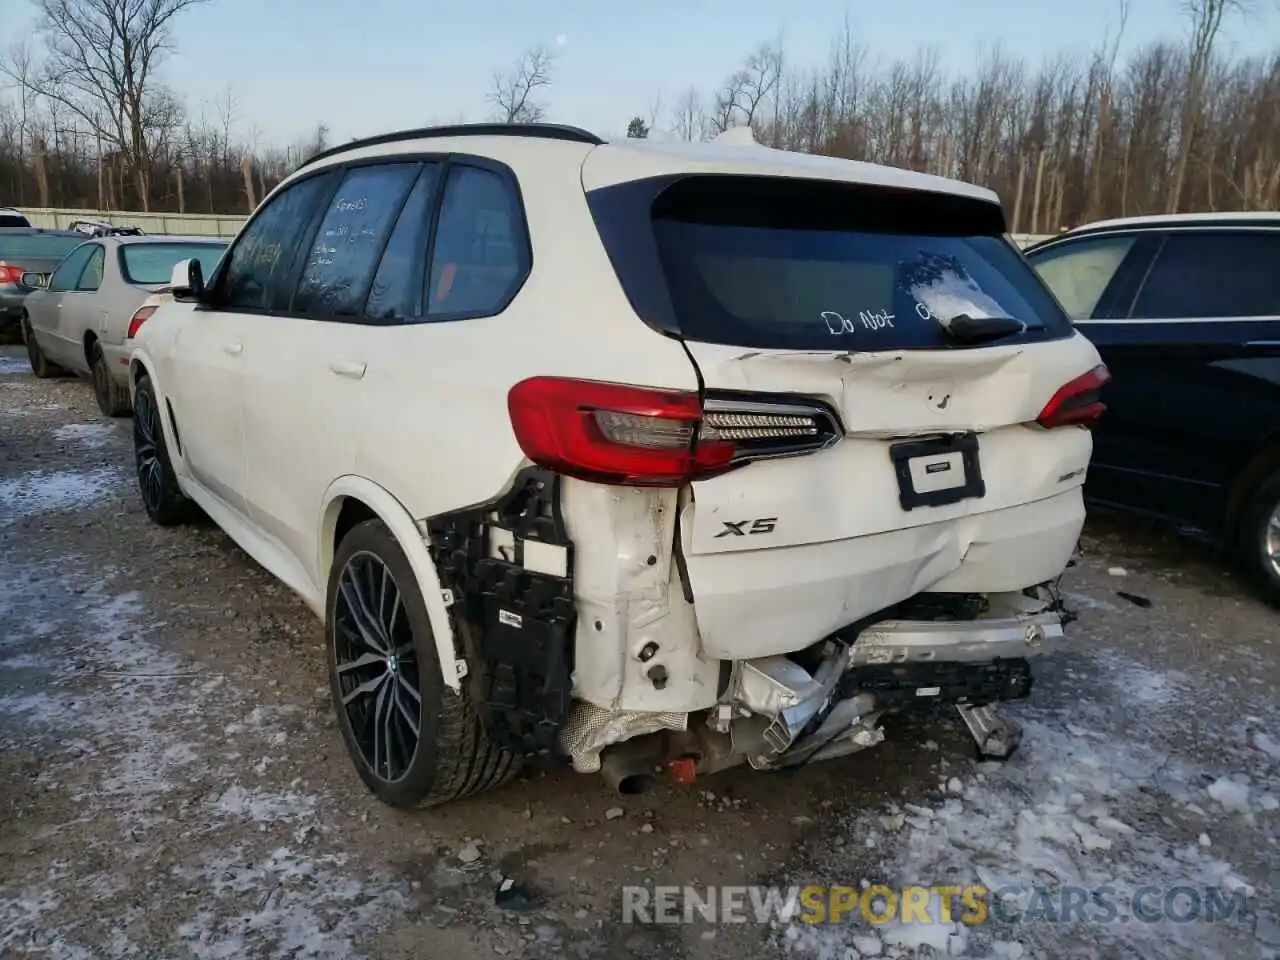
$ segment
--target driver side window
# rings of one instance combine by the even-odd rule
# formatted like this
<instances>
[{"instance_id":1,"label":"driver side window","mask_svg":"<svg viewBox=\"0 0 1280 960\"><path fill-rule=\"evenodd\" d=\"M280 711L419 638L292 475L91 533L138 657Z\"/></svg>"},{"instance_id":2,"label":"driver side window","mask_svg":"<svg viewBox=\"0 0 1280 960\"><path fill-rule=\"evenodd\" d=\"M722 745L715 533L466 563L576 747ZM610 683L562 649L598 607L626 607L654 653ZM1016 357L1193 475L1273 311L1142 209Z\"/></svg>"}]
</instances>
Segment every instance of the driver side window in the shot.
<instances>
[{"instance_id":1,"label":"driver side window","mask_svg":"<svg viewBox=\"0 0 1280 960\"><path fill-rule=\"evenodd\" d=\"M66 292L76 289L80 276L89 260L93 254L95 245L89 244L84 244L71 251L56 268L50 278L48 288L49 292Z\"/></svg>"},{"instance_id":2,"label":"driver side window","mask_svg":"<svg viewBox=\"0 0 1280 960\"><path fill-rule=\"evenodd\" d=\"M287 287L297 250L320 201L327 196L330 173L322 173L293 184L272 198L264 209L257 214L240 235L230 252L217 284L215 304L219 309L260 311L279 307L288 297Z\"/></svg>"}]
</instances>

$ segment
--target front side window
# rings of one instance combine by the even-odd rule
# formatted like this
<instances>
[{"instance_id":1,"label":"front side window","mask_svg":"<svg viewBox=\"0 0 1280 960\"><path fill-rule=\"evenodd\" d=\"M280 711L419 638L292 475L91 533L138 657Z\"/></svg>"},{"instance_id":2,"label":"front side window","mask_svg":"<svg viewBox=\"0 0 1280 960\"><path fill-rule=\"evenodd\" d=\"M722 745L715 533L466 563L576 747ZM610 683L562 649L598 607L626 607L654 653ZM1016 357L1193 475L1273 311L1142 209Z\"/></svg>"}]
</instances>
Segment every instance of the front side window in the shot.
<instances>
[{"instance_id":1,"label":"front side window","mask_svg":"<svg viewBox=\"0 0 1280 960\"><path fill-rule=\"evenodd\" d=\"M120 247L120 259L121 272L127 282L139 285L153 285L168 284L171 280L173 267L179 262L190 259L199 259L202 269L202 276L211 277L220 257L226 248L226 243L127 243Z\"/></svg>"},{"instance_id":2,"label":"front side window","mask_svg":"<svg viewBox=\"0 0 1280 960\"><path fill-rule=\"evenodd\" d=\"M80 276L96 248L94 244L86 244L72 251L57 267L52 274L48 288L50 292L64 292L76 289Z\"/></svg>"},{"instance_id":3,"label":"front side window","mask_svg":"<svg viewBox=\"0 0 1280 960\"><path fill-rule=\"evenodd\" d=\"M1110 236L1066 243L1041 251L1032 251L1027 258L1073 320L1082 320L1091 318L1105 291L1137 239L1132 236Z\"/></svg>"},{"instance_id":4,"label":"front side window","mask_svg":"<svg viewBox=\"0 0 1280 960\"><path fill-rule=\"evenodd\" d=\"M481 167L457 165L449 169L434 242L426 313L429 319L491 315L500 312L513 297L528 270L528 248L519 201L511 184L498 173Z\"/></svg>"},{"instance_id":5,"label":"front side window","mask_svg":"<svg viewBox=\"0 0 1280 960\"><path fill-rule=\"evenodd\" d=\"M329 177L323 174L293 183L268 201L267 205L245 228L228 254L228 259L216 285L214 304L222 309L265 310L278 306L284 297L299 239L305 232L329 182Z\"/></svg>"},{"instance_id":6,"label":"front side window","mask_svg":"<svg viewBox=\"0 0 1280 960\"><path fill-rule=\"evenodd\" d=\"M1144 319L1176 319L1280 316L1280 231L1206 232L1171 232L1166 239L1135 302L1132 316Z\"/></svg>"},{"instance_id":7,"label":"front side window","mask_svg":"<svg viewBox=\"0 0 1280 960\"><path fill-rule=\"evenodd\" d=\"M418 162L380 164L352 169L345 174L328 207L306 259L291 307L292 311L319 316L355 316L360 314L388 234L420 169Z\"/></svg>"},{"instance_id":8,"label":"front side window","mask_svg":"<svg viewBox=\"0 0 1280 960\"><path fill-rule=\"evenodd\" d=\"M105 262L105 252L101 246L93 245L90 258L78 281L77 290L84 292L90 292L98 290L102 281Z\"/></svg>"}]
</instances>

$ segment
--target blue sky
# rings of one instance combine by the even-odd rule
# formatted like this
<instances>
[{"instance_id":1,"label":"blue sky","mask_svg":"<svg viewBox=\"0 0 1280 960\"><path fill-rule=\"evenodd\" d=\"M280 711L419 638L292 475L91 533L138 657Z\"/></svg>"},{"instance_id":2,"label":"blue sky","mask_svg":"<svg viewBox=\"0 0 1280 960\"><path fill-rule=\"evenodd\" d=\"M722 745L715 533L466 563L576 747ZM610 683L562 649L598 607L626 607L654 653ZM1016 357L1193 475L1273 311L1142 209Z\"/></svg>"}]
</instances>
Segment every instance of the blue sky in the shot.
<instances>
[{"instance_id":1,"label":"blue sky","mask_svg":"<svg viewBox=\"0 0 1280 960\"><path fill-rule=\"evenodd\" d=\"M1060 51L1088 50L1117 19L1118 0L979 0L975 4L948 0L772 0L647 0L468 0L446 3L423 0L213 0L183 14L175 29L176 51L163 67L164 80L184 97L192 113L209 112L229 85L238 104L236 125L241 137L255 136L259 145L282 145L326 122L335 140L454 119L483 120L492 109L484 100L493 71L509 66L529 45L540 42L557 51L553 86L546 93L551 119L576 124L607 134L621 132L632 115L647 114L656 96L667 109L690 84L709 91L757 44L781 35L790 64L820 63L847 15L857 37L884 61L911 56L924 45L936 48L948 69L968 69L983 44L998 42L1032 60ZM1177 0L1132 0L1124 47L1185 33ZM1280 10L1269 0L1248 19L1236 19L1223 31L1224 46L1243 53L1268 49L1280 35ZM0 40L5 46L31 29L21 16L5 15ZM7 12L20 13L24 0L0 0Z\"/></svg>"}]
</instances>

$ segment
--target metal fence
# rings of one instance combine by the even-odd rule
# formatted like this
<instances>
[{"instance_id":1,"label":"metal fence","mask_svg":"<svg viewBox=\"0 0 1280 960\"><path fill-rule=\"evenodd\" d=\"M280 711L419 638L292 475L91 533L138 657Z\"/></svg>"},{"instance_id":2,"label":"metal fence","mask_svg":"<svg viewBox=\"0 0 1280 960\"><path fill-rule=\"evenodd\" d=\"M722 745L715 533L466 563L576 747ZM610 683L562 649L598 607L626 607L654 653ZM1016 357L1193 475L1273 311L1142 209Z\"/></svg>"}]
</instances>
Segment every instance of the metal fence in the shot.
<instances>
[{"instance_id":1,"label":"metal fence","mask_svg":"<svg viewBox=\"0 0 1280 960\"><path fill-rule=\"evenodd\" d=\"M127 212L123 211L100 211L84 209L20 208L34 226L51 229L65 228L75 219L106 220L118 225L137 226L149 234L162 234L234 237L247 218L243 216L226 215ZM1047 235L1015 234L1013 238L1022 248L1038 240L1045 239Z\"/></svg>"}]
</instances>

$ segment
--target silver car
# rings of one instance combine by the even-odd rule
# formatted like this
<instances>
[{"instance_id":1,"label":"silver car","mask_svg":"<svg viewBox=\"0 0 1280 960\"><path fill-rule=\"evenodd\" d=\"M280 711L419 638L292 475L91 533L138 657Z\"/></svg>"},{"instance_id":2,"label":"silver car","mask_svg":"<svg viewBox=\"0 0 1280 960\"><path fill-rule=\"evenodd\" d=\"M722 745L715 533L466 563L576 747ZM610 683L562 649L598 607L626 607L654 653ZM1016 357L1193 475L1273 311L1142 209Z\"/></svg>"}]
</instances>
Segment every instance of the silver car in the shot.
<instances>
[{"instance_id":1,"label":"silver car","mask_svg":"<svg viewBox=\"0 0 1280 960\"><path fill-rule=\"evenodd\" d=\"M128 378L128 356L125 344L136 314L150 294L168 288L174 263L197 258L209 276L227 244L221 239L174 236L106 236L87 241L71 251L35 292L26 297L24 332L31 368L36 377L53 377L68 372L90 377L98 404L107 416L124 416L131 412Z\"/></svg>"}]
</instances>

